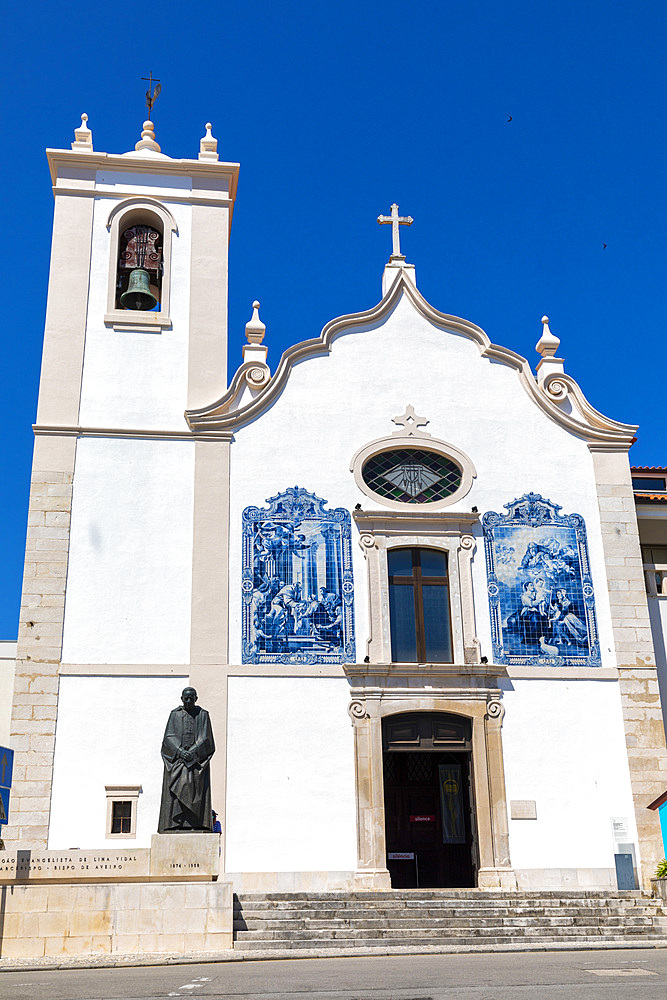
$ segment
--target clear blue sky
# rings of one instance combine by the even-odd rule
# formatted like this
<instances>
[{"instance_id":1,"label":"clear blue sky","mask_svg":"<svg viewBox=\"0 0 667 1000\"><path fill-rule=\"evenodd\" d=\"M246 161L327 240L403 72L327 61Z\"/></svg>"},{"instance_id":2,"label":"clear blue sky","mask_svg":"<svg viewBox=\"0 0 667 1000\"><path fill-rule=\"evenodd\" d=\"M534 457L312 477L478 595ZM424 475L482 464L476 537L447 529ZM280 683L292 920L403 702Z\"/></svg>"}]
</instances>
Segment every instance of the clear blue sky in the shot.
<instances>
[{"instance_id":1,"label":"clear blue sky","mask_svg":"<svg viewBox=\"0 0 667 1000\"><path fill-rule=\"evenodd\" d=\"M241 0L238 4L165 2L130 6L75 1L63 4L27 1L7 9L3 23L4 155L1 162L5 236L2 359L4 513L1 549L0 638L16 637L32 445L48 274L52 197L44 147L69 147L82 110L88 113L96 150L120 153L134 147L145 115L142 78L151 70L163 83L153 117L164 153L195 158L205 121L212 120L222 159L241 161L240 183L232 233L230 271L230 372L238 365L252 299L260 298L272 367L289 344L315 336L330 317L371 307L380 297L380 276L390 248L390 231L374 221L395 202L416 221L401 237L423 295L439 309L474 321L500 343L534 360L542 313L549 315L567 367L594 406L616 419L640 424L639 439L630 454L634 464L667 464L663 351L666 259L665 178L667 119L665 72L667 6L663 0L554 0L550 3L459 0L313 3Z\"/></svg>"}]
</instances>

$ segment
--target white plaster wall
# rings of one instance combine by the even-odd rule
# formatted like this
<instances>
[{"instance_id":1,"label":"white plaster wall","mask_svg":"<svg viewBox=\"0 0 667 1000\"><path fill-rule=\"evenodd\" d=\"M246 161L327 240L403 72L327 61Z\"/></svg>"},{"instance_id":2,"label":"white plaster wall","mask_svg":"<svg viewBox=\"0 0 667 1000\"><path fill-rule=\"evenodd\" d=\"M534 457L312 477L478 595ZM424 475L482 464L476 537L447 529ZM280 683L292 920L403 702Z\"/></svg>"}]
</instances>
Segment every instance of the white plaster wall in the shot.
<instances>
[{"instance_id":1,"label":"white plaster wall","mask_svg":"<svg viewBox=\"0 0 667 1000\"><path fill-rule=\"evenodd\" d=\"M96 176L96 189L114 194L120 189L123 195L146 195L147 191L155 190L158 197L162 199L170 196L177 196L192 190L192 178L188 176L180 176L168 173L158 173L152 174L140 172L109 170L98 170Z\"/></svg>"},{"instance_id":2,"label":"white plaster wall","mask_svg":"<svg viewBox=\"0 0 667 1000\"><path fill-rule=\"evenodd\" d=\"M189 178L168 177L170 188L163 188L155 182L161 178L147 176L143 185L123 186L123 195L138 194L158 199L175 217L178 233L165 232L165 240L171 238L171 291L170 314L173 327L148 333L114 329L104 324L107 305L111 235L107 225L111 210L123 199L106 194L95 199L88 310L79 420L81 426L166 429L187 430L184 415L187 399L191 238L191 205L167 200L170 190L180 188L176 181L192 184Z\"/></svg>"},{"instance_id":3,"label":"white plaster wall","mask_svg":"<svg viewBox=\"0 0 667 1000\"><path fill-rule=\"evenodd\" d=\"M615 661L593 467L586 444L549 419L530 399L513 369L481 357L477 345L461 335L440 330L422 317L404 296L383 324L338 336L329 354L297 363L282 394L268 411L249 425L236 431L231 453L230 662L241 662L241 529L243 508L250 505L264 506L265 498L296 484L327 499L330 507L380 509L383 504L358 490L348 466L359 448L398 429L390 418L403 413L408 403L430 422L425 429L435 437L456 445L472 459L478 474L470 493L448 510L503 511L503 504L531 490L563 506L562 513L580 512L586 521L603 665L613 666ZM483 542L479 527L473 569L478 634L484 655L492 657ZM363 658L368 631L366 567L353 526L357 659ZM304 340L314 332L304 331Z\"/></svg>"},{"instance_id":4,"label":"white plaster wall","mask_svg":"<svg viewBox=\"0 0 667 1000\"><path fill-rule=\"evenodd\" d=\"M667 729L667 597L649 598L648 604L656 661L664 724Z\"/></svg>"},{"instance_id":5,"label":"white plaster wall","mask_svg":"<svg viewBox=\"0 0 667 1000\"><path fill-rule=\"evenodd\" d=\"M348 871L356 869L356 827L353 734L347 710L350 689L345 678L249 677L229 677L228 685L226 870L237 872L270 871Z\"/></svg>"},{"instance_id":6,"label":"white plaster wall","mask_svg":"<svg viewBox=\"0 0 667 1000\"><path fill-rule=\"evenodd\" d=\"M190 658L194 450L194 442L108 438L81 438L77 444L62 658L65 663L188 663Z\"/></svg>"},{"instance_id":7,"label":"white plaster wall","mask_svg":"<svg viewBox=\"0 0 667 1000\"><path fill-rule=\"evenodd\" d=\"M180 704L180 695L188 677L62 676L60 682L48 848L52 850L112 846L116 849L150 846L150 837L157 832L163 770L160 748L169 712ZM137 806L137 838L131 840L106 837L107 800L105 785L138 784L142 787Z\"/></svg>"},{"instance_id":8,"label":"white plaster wall","mask_svg":"<svg viewBox=\"0 0 667 1000\"><path fill-rule=\"evenodd\" d=\"M582 681L515 680L503 683L505 711L502 731L507 801L519 799L536 800L537 820L510 820L510 852L513 868L614 868L614 858L611 817L627 817L632 842L637 846L637 837L625 742L619 684L615 681Z\"/></svg>"},{"instance_id":9,"label":"white plaster wall","mask_svg":"<svg viewBox=\"0 0 667 1000\"><path fill-rule=\"evenodd\" d=\"M10 747L9 737L11 729L11 719L16 660L17 643L12 641L0 641L0 746Z\"/></svg>"}]
</instances>

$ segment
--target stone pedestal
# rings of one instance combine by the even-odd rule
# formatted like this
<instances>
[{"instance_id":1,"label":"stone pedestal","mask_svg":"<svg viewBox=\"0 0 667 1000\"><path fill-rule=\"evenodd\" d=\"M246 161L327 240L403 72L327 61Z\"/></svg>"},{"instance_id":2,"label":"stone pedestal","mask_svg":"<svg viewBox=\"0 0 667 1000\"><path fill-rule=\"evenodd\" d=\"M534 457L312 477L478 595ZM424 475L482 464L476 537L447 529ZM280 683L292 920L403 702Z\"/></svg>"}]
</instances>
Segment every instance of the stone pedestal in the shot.
<instances>
[{"instance_id":1,"label":"stone pedestal","mask_svg":"<svg viewBox=\"0 0 667 1000\"><path fill-rule=\"evenodd\" d=\"M183 833L181 834L156 834L151 837L150 860L150 878L171 880L180 877L195 880L209 880L218 876L220 867L220 835L216 833Z\"/></svg>"},{"instance_id":2,"label":"stone pedestal","mask_svg":"<svg viewBox=\"0 0 667 1000\"><path fill-rule=\"evenodd\" d=\"M479 868L477 878L477 887L481 889L490 889L517 890L517 881L515 873L512 868Z\"/></svg>"},{"instance_id":3,"label":"stone pedestal","mask_svg":"<svg viewBox=\"0 0 667 1000\"><path fill-rule=\"evenodd\" d=\"M354 890L387 890L391 889L391 882L389 870L384 868L378 869L359 869L354 874L353 884Z\"/></svg>"},{"instance_id":4,"label":"stone pedestal","mask_svg":"<svg viewBox=\"0 0 667 1000\"><path fill-rule=\"evenodd\" d=\"M195 834L153 835L150 849L130 849L126 842L120 850L103 849L60 851L22 850L0 854L0 912L5 915L0 928L0 958L33 958L95 955L212 954L233 948L233 896L231 883L217 881L220 866L218 834Z\"/></svg>"},{"instance_id":5,"label":"stone pedestal","mask_svg":"<svg viewBox=\"0 0 667 1000\"><path fill-rule=\"evenodd\" d=\"M662 878L658 879L654 878L651 881L651 886L653 895L658 897L667 905L667 878Z\"/></svg>"}]
</instances>

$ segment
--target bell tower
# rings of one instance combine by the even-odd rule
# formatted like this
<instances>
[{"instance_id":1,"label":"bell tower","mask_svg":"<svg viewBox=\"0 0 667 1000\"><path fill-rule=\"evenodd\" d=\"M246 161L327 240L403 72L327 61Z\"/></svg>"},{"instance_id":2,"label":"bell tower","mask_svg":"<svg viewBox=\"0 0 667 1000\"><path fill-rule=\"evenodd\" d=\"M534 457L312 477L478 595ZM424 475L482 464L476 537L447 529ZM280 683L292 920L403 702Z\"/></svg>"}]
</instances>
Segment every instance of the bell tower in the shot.
<instances>
[{"instance_id":1,"label":"bell tower","mask_svg":"<svg viewBox=\"0 0 667 1000\"><path fill-rule=\"evenodd\" d=\"M177 672L187 679L190 673L193 560L201 547L214 562L214 573L222 564L206 533L199 541L198 478L207 460L215 470L225 467L217 452L229 442L212 441L201 449L184 417L184 410L202 407L226 391L228 245L240 165L221 161L209 123L195 159L174 159L162 152L149 117L133 150L119 154L96 151L85 113L69 149L47 149L55 202L50 273L34 451L11 736L16 751L13 793L5 839L22 847L45 848L56 828L51 802L56 725L68 697L80 701L80 677L120 674L153 676ZM132 602L128 582L139 565L141 600ZM210 581L216 601L224 582ZM84 723L95 726L89 710Z\"/></svg>"},{"instance_id":2,"label":"bell tower","mask_svg":"<svg viewBox=\"0 0 667 1000\"><path fill-rule=\"evenodd\" d=\"M228 245L239 170L238 164L221 162L208 124L197 159L173 159L161 151L151 120L147 120L135 149L121 155L94 151L92 132L84 115L70 150L47 150L55 199L54 227L38 424L103 422L115 426L118 419L156 427L167 421L172 428L183 427L183 410L207 404L226 389L227 299Z\"/></svg>"}]
</instances>

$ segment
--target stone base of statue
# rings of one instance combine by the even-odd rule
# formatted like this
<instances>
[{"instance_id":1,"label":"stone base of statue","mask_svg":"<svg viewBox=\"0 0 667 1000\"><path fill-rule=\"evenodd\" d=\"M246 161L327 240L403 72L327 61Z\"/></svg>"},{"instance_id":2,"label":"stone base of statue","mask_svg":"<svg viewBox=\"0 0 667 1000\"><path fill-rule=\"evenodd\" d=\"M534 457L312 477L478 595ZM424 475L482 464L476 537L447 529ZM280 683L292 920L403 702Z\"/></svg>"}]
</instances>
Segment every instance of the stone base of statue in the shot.
<instances>
[{"instance_id":1,"label":"stone base of statue","mask_svg":"<svg viewBox=\"0 0 667 1000\"><path fill-rule=\"evenodd\" d=\"M0 887L12 887L9 892L1 890L5 905L3 923L0 929L1 965L19 958L57 958L114 955L217 955L233 948L233 900L231 884L218 879L220 862L220 835L190 832L187 836L153 835L150 848L133 848L130 841L110 849L57 851L23 850L0 853Z\"/></svg>"}]
</instances>

